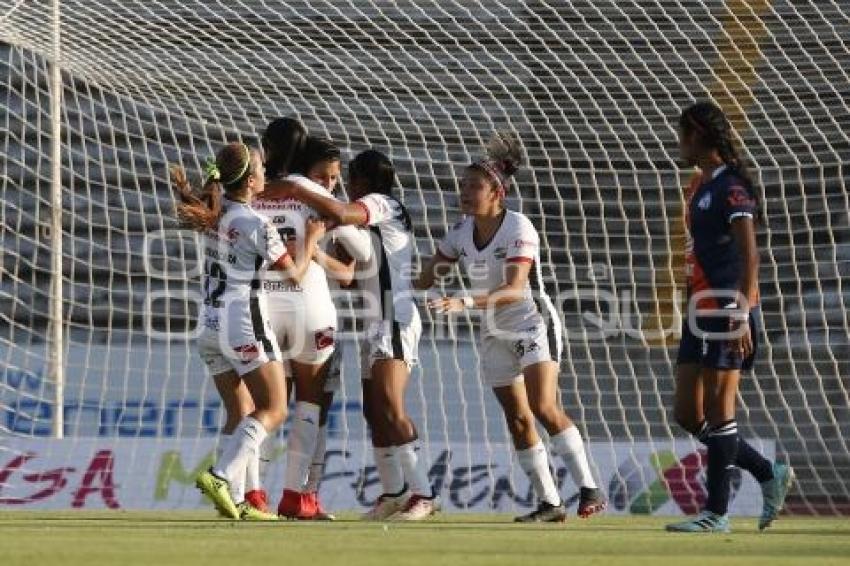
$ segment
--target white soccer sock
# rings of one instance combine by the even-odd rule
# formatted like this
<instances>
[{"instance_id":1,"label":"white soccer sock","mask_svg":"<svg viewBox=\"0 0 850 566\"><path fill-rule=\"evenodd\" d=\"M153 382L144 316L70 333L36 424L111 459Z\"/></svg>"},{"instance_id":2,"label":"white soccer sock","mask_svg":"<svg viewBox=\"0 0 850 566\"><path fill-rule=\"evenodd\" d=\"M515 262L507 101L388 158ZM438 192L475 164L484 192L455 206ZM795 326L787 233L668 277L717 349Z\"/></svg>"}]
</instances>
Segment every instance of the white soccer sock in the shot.
<instances>
[{"instance_id":1,"label":"white soccer sock","mask_svg":"<svg viewBox=\"0 0 850 566\"><path fill-rule=\"evenodd\" d=\"M593 477L587 457L584 443L576 426L574 425L551 437L551 448L553 454L561 456L566 464L577 487L596 488L597 485Z\"/></svg>"},{"instance_id":2,"label":"white soccer sock","mask_svg":"<svg viewBox=\"0 0 850 566\"><path fill-rule=\"evenodd\" d=\"M298 401L295 408L295 417L287 441L287 458L284 485L284 489L301 492L304 487L315 449L319 430L320 406L313 403Z\"/></svg>"},{"instance_id":3,"label":"white soccer sock","mask_svg":"<svg viewBox=\"0 0 850 566\"><path fill-rule=\"evenodd\" d=\"M248 492L255 491L261 489L259 466L260 462L259 460L260 456L259 449L257 456L249 459L247 464L245 476L245 491Z\"/></svg>"},{"instance_id":4,"label":"white soccer sock","mask_svg":"<svg viewBox=\"0 0 850 566\"><path fill-rule=\"evenodd\" d=\"M305 488L305 492L317 492L323 474L325 461L326 443L327 426L322 426L319 428L316 446L311 463Z\"/></svg>"},{"instance_id":5,"label":"white soccer sock","mask_svg":"<svg viewBox=\"0 0 850 566\"><path fill-rule=\"evenodd\" d=\"M275 436L270 435L266 439L260 446L260 449L258 463L258 470L260 482L262 482L267 476L267 469L276 455L278 444Z\"/></svg>"},{"instance_id":6,"label":"white soccer sock","mask_svg":"<svg viewBox=\"0 0 850 566\"><path fill-rule=\"evenodd\" d=\"M215 456L214 465L218 464L221 460L225 447L231 442L232 438L232 433L224 433L222 432L219 437L219 439L215 449Z\"/></svg>"},{"instance_id":7,"label":"white soccer sock","mask_svg":"<svg viewBox=\"0 0 850 566\"><path fill-rule=\"evenodd\" d=\"M552 476L547 453L542 441L538 441L533 447L516 451L519 463L528 477L539 500L555 506L560 505L561 499Z\"/></svg>"},{"instance_id":8,"label":"white soccer sock","mask_svg":"<svg viewBox=\"0 0 850 566\"><path fill-rule=\"evenodd\" d=\"M396 447L392 446L388 447L373 447L373 451L374 459L378 474L382 485L383 493L388 494L398 494L404 489L405 485L403 471L396 451Z\"/></svg>"},{"instance_id":9,"label":"white soccer sock","mask_svg":"<svg viewBox=\"0 0 850 566\"><path fill-rule=\"evenodd\" d=\"M410 487L413 493L427 497L432 497L433 493L425 467L424 461L419 458L420 447L418 440L413 441L396 447L396 451L403 474L405 480Z\"/></svg>"},{"instance_id":10,"label":"white soccer sock","mask_svg":"<svg viewBox=\"0 0 850 566\"><path fill-rule=\"evenodd\" d=\"M230 442L224 448L221 459L214 467L213 472L229 481L231 492L234 502L239 503L244 500L245 478L245 473L249 460L257 457L260 445L268 434L263 425L255 419L249 416L243 419L233 434Z\"/></svg>"},{"instance_id":11,"label":"white soccer sock","mask_svg":"<svg viewBox=\"0 0 850 566\"><path fill-rule=\"evenodd\" d=\"M233 433L221 433L215 451L215 457L214 466L217 466L221 462L222 456L226 448L233 440ZM239 490L237 484L242 482L238 479L230 484L231 497L234 498L238 495Z\"/></svg>"},{"instance_id":12,"label":"white soccer sock","mask_svg":"<svg viewBox=\"0 0 850 566\"><path fill-rule=\"evenodd\" d=\"M260 444L258 456L249 460L246 471L245 488L246 492L263 490L262 482L266 475L266 471L274 453L275 443L275 437L270 435Z\"/></svg>"}]
</instances>

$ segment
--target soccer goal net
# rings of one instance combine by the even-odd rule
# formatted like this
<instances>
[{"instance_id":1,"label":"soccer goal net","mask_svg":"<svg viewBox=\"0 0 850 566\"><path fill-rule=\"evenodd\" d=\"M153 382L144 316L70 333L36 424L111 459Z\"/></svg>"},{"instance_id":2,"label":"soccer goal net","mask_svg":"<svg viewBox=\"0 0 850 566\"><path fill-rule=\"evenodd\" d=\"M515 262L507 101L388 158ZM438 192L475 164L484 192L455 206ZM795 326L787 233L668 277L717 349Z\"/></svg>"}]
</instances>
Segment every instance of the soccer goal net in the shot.
<instances>
[{"instance_id":1,"label":"soccer goal net","mask_svg":"<svg viewBox=\"0 0 850 566\"><path fill-rule=\"evenodd\" d=\"M529 215L541 235L544 280L564 320L564 356L559 380L563 403L589 441L592 465L616 513L690 513L702 498L703 450L672 421L673 373L682 303L682 188L691 172L677 166L676 117L694 99L713 98L731 115L763 198L765 221L759 231L764 329L756 370L741 382L739 427L766 455L790 462L798 473L789 508L796 512L838 513L850 511L850 281L850 237L848 108L850 7L836 1L719 1L249 0L62 0L56 21L50 1L1 0L0 5L0 195L0 507L200 507L191 479L212 457L223 413L213 385L194 350L200 272L196 238L175 223L167 165L179 162L192 174L227 140L256 141L267 122L279 116L298 116L312 132L333 138L347 158L370 146L386 152L397 166L400 198L412 215L419 257L427 257L457 218L458 174L497 128L520 137L527 157L508 205ZM506 510L531 506L531 491L511 457L509 437L494 396L478 380L474 317L436 318L423 311L425 330L407 399L431 464L431 478L449 510ZM356 312L349 303L341 308L348 330L342 388L331 411L323 500L332 509L355 509L379 494L360 406ZM60 143L61 238L51 231L52 142ZM761 505L757 483L742 473L732 512L755 514ZM50 307L56 276L62 281L62 343L55 343ZM286 432L266 482L278 494ZM560 469L561 491L568 499L576 490ZM62 87L50 88L54 63ZM60 96L59 114L51 113L51 101Z\"/></svg>"}]
</instances>

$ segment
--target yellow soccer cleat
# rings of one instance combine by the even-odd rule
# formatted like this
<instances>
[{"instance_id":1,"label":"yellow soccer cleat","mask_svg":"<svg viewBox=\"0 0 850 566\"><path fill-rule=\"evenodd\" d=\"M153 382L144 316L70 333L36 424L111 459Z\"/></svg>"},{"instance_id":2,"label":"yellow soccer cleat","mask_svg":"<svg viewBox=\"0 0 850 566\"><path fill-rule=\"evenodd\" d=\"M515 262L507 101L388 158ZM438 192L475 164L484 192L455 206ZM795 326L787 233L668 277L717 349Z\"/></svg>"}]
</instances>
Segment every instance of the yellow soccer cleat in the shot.
<instances>
[{"instance_id":1,"label":"yellow soccer cleat","mask_svg":"<svg viewBox=\"0 0 850 566\"><path fill-rule=\"evenodd\" d=\"M211 499L215 507L224 518L236 519L240 519L240 513L232 499L230 494L228 482L225 479L215 476L210 469L199 474L196 479L196 487L205 495Z\"/></svg>"},{"instance_id":2,"label":"yellow soccer cleat","mask_svg":"<svg viewBox=\"0 0 850 566\"><path fill-rule=\"evenodd\" d=\"M240 519L244 521L278 521L278 516L274 514L257 509L247 502L243 502L237 505L237 508L239 512Z\"/></svg>"}]
</instances>

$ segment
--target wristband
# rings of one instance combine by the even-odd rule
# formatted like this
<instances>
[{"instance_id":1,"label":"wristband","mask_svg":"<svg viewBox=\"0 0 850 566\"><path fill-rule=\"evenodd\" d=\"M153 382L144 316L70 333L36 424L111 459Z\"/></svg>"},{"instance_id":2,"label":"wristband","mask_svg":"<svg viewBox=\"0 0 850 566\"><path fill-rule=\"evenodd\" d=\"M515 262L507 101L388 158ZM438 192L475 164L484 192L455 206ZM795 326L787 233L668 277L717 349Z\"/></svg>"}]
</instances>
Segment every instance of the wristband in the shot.
<instances>
[{"instance_id":1,"label":"wristband","mask_svg":"<svg viewBox=\"0 0 850 566\"><path fill-rule=\"evenodd\" d=\"M461 298L462 303L465 309L470 309L474 308L474 300L472 296L466 295Z\"/></svg>"}]
</instances>

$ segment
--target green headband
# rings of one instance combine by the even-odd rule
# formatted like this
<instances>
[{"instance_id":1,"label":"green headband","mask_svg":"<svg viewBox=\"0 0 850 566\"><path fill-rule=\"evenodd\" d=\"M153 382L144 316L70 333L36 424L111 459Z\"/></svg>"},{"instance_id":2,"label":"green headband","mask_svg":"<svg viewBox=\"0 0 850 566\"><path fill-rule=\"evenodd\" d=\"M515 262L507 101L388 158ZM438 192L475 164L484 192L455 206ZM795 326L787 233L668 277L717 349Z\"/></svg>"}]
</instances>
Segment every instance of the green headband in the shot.
<instances>
[{"instance_id":1,"label":"green headband","mask_svg":"<svg viewBox=\"0 0 850 566\"><path fill-rule=\"evenodd\" d=\"M244 151L245 157L244 163L237 174L231 179L224 181L222 181L224 185L230 185L241 179L247 171L250 165L250 151L247 145L242 143L242 147ZM217 162L213 158L207 161L204 167L204 171L207 181L212 180L221 181L221 172Z\"/></svg>"}]
</instances>

